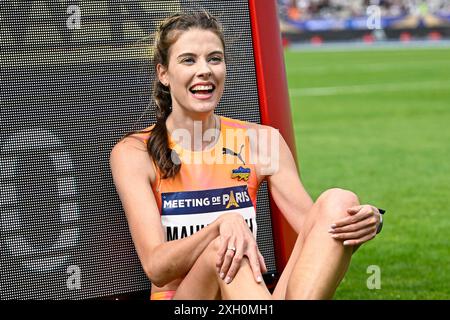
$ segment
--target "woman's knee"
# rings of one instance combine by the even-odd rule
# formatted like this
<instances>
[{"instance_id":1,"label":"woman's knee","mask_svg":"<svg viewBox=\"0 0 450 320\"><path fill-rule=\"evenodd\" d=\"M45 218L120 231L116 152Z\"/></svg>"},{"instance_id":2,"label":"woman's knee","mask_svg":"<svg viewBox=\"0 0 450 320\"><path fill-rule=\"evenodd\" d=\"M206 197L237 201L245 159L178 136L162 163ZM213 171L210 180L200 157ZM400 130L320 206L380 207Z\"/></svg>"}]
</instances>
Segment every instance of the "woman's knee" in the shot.
<instances>
[{"instance_id":1,"label":"woman's knee","mask_svg":"<svg viewBox=\"0 0 450 320\"><path fill-rule=\"evenodd\" d=\"M320 195L316 202L320 207L322 213L327 216L331 216L333 218L340 218L348 216L347 209L351 207L359 205L360 203L357 195L351 191L339 188L333 188L327 190Z\"/></svg>"},{"instance_id":2,"label":"woman's knee","mask_svg":"<svg viewBox=\"0 0 450 320\"><path fill-rule=\"evenodd\" d=\"M221 239L219 235L218 237L217 237L212 241L211 242L209 245L210 250L214 251L216 254L220 248L221 244Z\"/></svg>"},{"instance_id":3,"label":"woman's knee","mask_svg":"<svg viewBox=\"0 0 450 320\"><path fill-rule=\"evenodd\" d=\"M218 256L218 251L220 247L220 237L216 237L215 239L211 241L205 249L202 254L206 258L207 258L214 266Z\"/></svg>"}]
</instances>

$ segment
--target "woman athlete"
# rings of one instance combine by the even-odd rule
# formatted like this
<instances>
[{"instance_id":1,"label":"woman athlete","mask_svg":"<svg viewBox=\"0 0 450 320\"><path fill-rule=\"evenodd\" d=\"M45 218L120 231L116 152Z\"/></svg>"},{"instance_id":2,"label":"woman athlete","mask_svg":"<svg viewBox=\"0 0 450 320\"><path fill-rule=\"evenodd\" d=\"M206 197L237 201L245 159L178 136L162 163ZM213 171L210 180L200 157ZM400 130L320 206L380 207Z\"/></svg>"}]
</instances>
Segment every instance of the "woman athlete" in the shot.
<instances>
[{"instance_id":1,"label":"woman athlete","mask_svg":"<svg viewBox=\"0 0 450 320\"><path fill-rule=\"evenodd\" d=\"M162 21L155 38L154 57L155 78L154 97L157 107L157 123L139 132L130 132L114 146L110 156L110 164L115 185L124 209L133 241L144 271L152 283L151 299L331 299L349 265L352 254L359 245L375 237L380 225L380 212L375 206L360 204L358 198L353 192L337 188L324 191L314 203L301 183L294 159L283 137L272 127L217 116L214 111L223 93L226 73L224 37L219 22L205 11L186 14L176 14ZM298 235L293 251L272 293L261 279L266 267L256 242L256 192L262 180L267 180L271 195L284 216Z\"/></svg>"}]
</instances>

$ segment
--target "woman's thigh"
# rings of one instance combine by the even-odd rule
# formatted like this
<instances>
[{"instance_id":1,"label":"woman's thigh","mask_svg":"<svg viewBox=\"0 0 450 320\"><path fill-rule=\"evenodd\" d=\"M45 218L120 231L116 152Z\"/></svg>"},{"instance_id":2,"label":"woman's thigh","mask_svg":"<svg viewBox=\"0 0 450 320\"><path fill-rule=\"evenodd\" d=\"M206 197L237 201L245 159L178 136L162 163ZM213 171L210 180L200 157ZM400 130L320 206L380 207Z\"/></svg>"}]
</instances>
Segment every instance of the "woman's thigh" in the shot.
<instances>
[{"instance_id":1,"label":"woman's thigh","mask_svg":"<svg viewBox=\"0 0 450 320\"><path fill-rule=\"evenodd\" d=\"M316 211L315 204L314 204L309 213L302 228L302 230L298 235L293 249L286 265L279 279L273 292L272 296L274 300L284 300L285 298L288 282L291 275L296 262L299 258L304 241L309 231L312 227L314 222L314 219L312 211Z\"/></svg>"},{"instance_id":2,"label":"woman's thigh","mask_svg":"<svg viewBox=\"0 0 450 320\"><path fill-rule=\"evenodd\" d=\"M180 284L175 293L174 299L185 300L209 300L220 299L220 290L218 282L218 278L215 271L215 253L216 251L214 242L210 242L212 243L204 250Z\"/></svg>"},{"instance_id":3,"label":"woman's thigh","mask_svg":"<svg viewBox=\"0 0 450 320\"><path fill-rule=\"evenodd\" d=\"M189 272L180 284L175 294L174 299L182 299L191 300L200 299L204 300L219 299L235 299L244 300L249 299L253 300L266 299L271 299L271 295L264 282L258 284L255 279L248 260L246 257L243 258L239 270L231 283L227 284L218 276L215 263L216 262L218 246L217 245L218 238L210 244L199 257Z\"/></svg>"},{"instance_id":4,"label":"woman's thigh","mask_svg":"<svg viewBox=\"0 0 450 320\"><path fill-rule=\"evenodd\" d=\"M285 299L287 286L294 267L299 257L305 241L313 227L318 223L329 223L333 219L338 219L348 215L343 209L357 204L358 200L356 196L352 192L336 188L327 190L320 195L307 214L305 221L299 234L290 257L279 279L272 296L275 300ZM327 229L324 229L324 234L326 234ZM339 210L333 210L330 208L335 208Z\"/></svg>"}]
</instances>

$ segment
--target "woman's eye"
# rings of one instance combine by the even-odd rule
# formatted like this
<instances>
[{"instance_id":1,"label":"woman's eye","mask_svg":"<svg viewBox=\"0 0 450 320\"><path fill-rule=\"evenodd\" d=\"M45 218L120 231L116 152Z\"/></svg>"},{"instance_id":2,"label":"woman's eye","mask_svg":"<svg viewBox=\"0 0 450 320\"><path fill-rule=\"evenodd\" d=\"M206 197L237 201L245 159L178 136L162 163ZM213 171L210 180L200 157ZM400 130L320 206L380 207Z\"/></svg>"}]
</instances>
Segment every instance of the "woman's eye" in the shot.
<instances>
[{"instance_id":1,"label":"woman's eye","mask_svg":"<svg viewBox=\"0 0 450 320\"><path fill-rule=\"evenodd\" d=\"M194 59L192 58L186 58L181 61L184 63L189 63L189 64L194 62Z\"/></svg>"},{"instance_id":2,"label":"woman's eye","mask_svg":"<svg viewBox=\"0 0 450 320\"><path fill-rule=\"evenodd\" d=\"M217 62L215 63L222 62L222 58L220 57L212 57L209 59L213 62Z\"/></svg>"}]
</instances>

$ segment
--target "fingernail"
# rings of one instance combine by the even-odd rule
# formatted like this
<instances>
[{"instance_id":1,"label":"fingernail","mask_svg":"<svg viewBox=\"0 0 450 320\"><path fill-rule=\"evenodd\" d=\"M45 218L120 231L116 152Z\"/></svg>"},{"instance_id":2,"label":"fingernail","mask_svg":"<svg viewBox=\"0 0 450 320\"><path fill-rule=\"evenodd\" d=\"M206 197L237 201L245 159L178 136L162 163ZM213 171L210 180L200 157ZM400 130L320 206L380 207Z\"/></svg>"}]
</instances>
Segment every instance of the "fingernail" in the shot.
<instances>
[{"instance_id":1,"label":"fingernail","mask_svg":"<svg viewBox=\"0 0 450 320\"><path fill-rule=\"evenodd\" d=\"M336 231L333 229L329 229L328 231L329 233L333 233Z\"/></svg>"},{"instance_id":2,"label":"fingernail","mask_svg":"<svg viewBox=\"0 0 450 320\"><path fill-rule=\"evenodd\" d=\"M223 279L225 275L223 274L225 273L220 273L220 278Z\"/></svg>"},{"instance_id":3,"label":"fingernail","mask_svg":"<svg viewBox=\"0 0 450 320\"><path fill-rule=\"evenodd\" d=\"M231 282L231 278L228 276L225 281L226 284L229 284Z\"/></svg>"},{"instance_id":4,"label":"fingernail","mask_svg":"<svg viewBox=\"0 0 450 320\"><path fill-rule=\"evenodd\" d=\"M332 224L331 227L332 228L336 228L336 224Z\"/></svg>"},{"instance_id":5,"label":"fingernail","mask_svg":"<svg viewBox=\"0 0 450 320\"><path fill-rule=\"evenodd\" d=\"M339 235L335 234L333 234L332 237L334 238L338 238Z\"/></svg>"},{"instance_id":6,"label":"fingernail","mask_svg":"<svg viewBox=\"0 0 450 320\"><path fill-rule=\"evenodd\" d=\"M344 247L345 245L349 245L351 243L348 241L344 241L343 243Z\"/></svg>"},{"instance_id":7,"label":"fingernail","mask_svg":"<svg viewBox=\"0 0 450 320\"><path fill-rule=\"evenodd\" d=\"M258 283L262 282L262 280L261 276L259 276L258 275L257 280Z\"/></svg>"}]
</instances>

